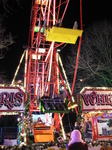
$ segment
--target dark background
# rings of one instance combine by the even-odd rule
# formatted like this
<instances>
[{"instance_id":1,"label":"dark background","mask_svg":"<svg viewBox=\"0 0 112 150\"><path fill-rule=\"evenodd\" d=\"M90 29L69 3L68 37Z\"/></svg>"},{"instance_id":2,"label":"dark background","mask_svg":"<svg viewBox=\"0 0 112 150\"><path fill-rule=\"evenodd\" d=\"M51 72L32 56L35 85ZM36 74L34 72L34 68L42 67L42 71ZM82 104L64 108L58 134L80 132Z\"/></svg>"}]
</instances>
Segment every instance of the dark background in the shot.
<instances>
[{"instance_id":1,"label":"dark background","mask_svg":"<svg viewBox=\"0 0 112 150\"><path fill-rule=\"evenodd\" d=\"M4 58L5 59L0 60L0 65L1 71L5 69L6 73L7 74L10 81L12 81L14 74L20 59L24 50L28 44L28 40L30 24L31 6L32 1L31 0L25 1L20 1L19 7L14 1L11 1L9 4L9 0L8 1L8 5L10 6L10 10L8 7L8 11L5 12L4 18L4 25L7 29L7 33L11 33L14 39L14 44L10 45L8 50ZM84 31L92 22L96 22L100 20L107 19L112 20L111 13L112 15L112 12L110 0L105 1L99 0L100 1L94 0L82 0L82 9L83 27ZM64 26L62 27L72 28L75 21L77 20L79 25L79 30L80 28L80 0L70 0L65 15L62 25ZM0 8L1 8L0 14L1 12L1 15L4 14L4 10L1 4ZM64 55L64 51L63 49L62 55Z\"/></svg>"}]
</instances>

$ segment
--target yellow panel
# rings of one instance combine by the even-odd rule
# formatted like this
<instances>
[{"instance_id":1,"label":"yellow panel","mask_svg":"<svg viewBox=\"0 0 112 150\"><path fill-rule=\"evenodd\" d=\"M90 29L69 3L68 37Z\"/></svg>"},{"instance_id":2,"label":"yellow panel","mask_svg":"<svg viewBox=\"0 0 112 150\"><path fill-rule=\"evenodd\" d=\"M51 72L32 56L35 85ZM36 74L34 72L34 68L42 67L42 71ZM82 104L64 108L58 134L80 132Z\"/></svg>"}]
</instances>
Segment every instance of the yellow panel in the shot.
<instances>
[{"instance_id":1,"label":"yellow panel","mask_svg":"<svg viewBox=\"0 0 112 150\"><path fill-rule=\"evenodd\" d=\"M75 29L74 31L74 29L70 29L57 27L52 27L52 28L45 30L46 41L51 41L60 42L74 44L76 43L77 38L81 36L83 31L84 30L79 30Z\"/></svg>"}]
</instances>

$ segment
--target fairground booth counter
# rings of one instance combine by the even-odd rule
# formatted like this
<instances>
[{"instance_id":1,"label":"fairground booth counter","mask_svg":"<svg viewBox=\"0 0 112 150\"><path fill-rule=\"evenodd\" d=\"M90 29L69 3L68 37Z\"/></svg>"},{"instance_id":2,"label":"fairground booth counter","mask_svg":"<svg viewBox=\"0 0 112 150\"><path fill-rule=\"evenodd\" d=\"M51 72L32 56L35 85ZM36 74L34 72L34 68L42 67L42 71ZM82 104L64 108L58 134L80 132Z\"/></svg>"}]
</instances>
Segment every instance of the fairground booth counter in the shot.
<instances>
[{"instance_id":1,"label":"fairground booth counter","mask_svg":"<svg viewBox=\"0 0 112 150\"><path fill-rule=\"evenodd\" d=\"M6 87L0 86L0 145L4 145L9 146L9 145L11 146L18 145L18 133L20 129L20 125L18 125L18 118L23 117L23 113L25 109L25 93L18 87Z\"/></svg>"},{"instance_id":2,"label":"fairground booth counter","mask_svg":"<svg viewBox=\"0 0 112 150\"><path fill-rule=\"evenodd\" d=\"M82 112L82 116L84 123L83 130L84 128L84 138L87 143L88 143L89 147L90 150L108 150L112 149L112 90L111 88L97 87L84 87L80 93L80 101ZM92 136L93 137L85 137L85 127L88 121L91 122L92 126L92 130L90 126L89 124L88 126L88 131L91 130ZM90 134L89 131L88 133Z\"/></svg>"}]
</instances>

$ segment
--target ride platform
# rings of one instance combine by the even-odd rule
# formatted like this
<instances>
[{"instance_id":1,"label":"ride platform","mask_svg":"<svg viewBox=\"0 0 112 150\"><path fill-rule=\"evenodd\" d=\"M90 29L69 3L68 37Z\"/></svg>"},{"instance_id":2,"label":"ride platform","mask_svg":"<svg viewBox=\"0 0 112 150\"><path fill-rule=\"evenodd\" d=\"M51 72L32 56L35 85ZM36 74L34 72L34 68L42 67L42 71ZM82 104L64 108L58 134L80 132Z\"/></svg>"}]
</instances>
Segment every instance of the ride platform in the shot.
<instances>
[{"instance_id":1,"label":"ride platform","mask_svg":"<svg viewBox=\"0 0 112 150\"><path fill-rule=\"evenodd\" d=\"M81 36L83 32L83 30L74 29L76 30L73 29L63 28L53 26L52 28L49 28L45 30L46 41L52 41L65 43L74 44L76 43L77 38Z\"/></svg>"},{"instance_id":2,"label":"ride platform","mask_svg":"<svg viewBox=\"0 0 112 150\"><path fill-rule=\"evenodd\" d=\"M42 99L40 102L40 106L41 104L40 109L41 110L45 113L69 113L68 107L67 107L66 103L63 103L65 102L61 99Z\"/></svg>"}]
</instances>

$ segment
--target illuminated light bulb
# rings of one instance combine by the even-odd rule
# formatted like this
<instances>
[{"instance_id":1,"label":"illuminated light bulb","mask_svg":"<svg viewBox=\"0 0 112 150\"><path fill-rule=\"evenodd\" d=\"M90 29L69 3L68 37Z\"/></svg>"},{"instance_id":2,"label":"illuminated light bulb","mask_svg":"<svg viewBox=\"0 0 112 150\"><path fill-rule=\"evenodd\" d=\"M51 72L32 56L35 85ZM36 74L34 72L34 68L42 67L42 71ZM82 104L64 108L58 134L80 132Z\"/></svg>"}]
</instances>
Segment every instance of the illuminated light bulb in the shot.
<instances>
[{"instance_id":1,"label":"illuminated light bulb","mask_svg":"<svg viewBox=\"0 0 112 150\"><path fill-rule=\"evenodd\" d=\"M75 104L73 104L67 108L69 109L69 110L77 107L79 105Z\"/></svg>"}]
</instances>

